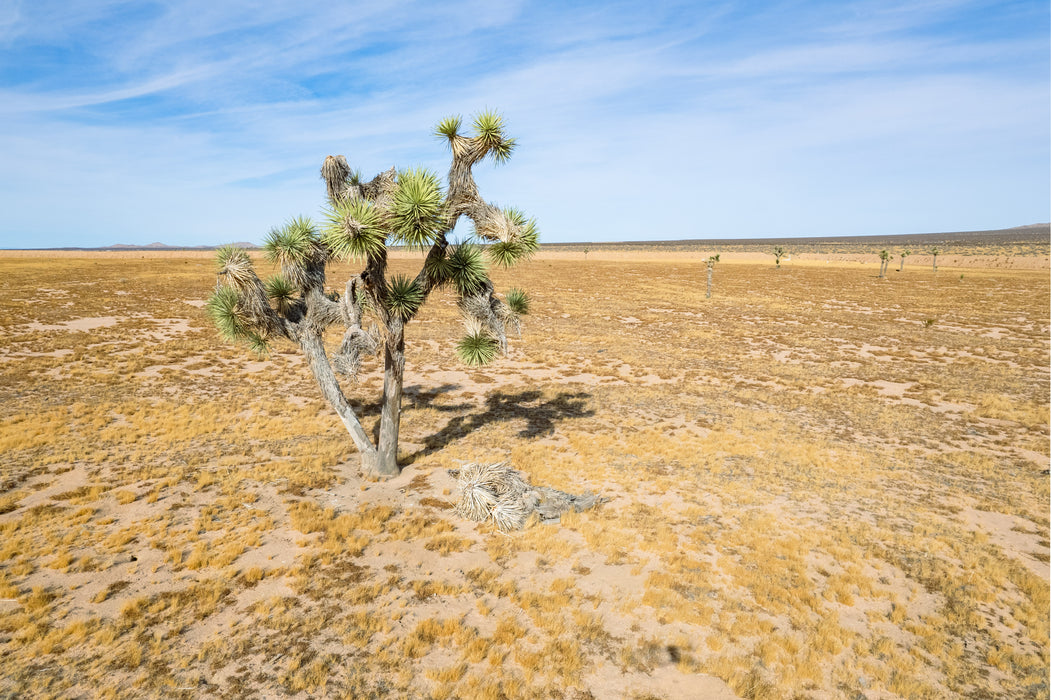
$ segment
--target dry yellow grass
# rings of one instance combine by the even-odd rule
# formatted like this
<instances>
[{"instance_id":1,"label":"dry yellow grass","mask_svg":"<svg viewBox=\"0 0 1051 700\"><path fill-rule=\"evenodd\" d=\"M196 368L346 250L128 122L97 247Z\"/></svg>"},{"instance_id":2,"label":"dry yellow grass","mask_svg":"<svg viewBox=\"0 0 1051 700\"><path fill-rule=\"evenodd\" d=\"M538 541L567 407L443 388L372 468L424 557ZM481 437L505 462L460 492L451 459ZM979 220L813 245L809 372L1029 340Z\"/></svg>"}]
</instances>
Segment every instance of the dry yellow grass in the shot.
<instances>
[{"instance_id":1,"label":"dry yellow grass","mask_svg":"<svg viewBox=\"0 0 1051 700\"><path fill-rule=\"evenodd\" d=\"M746 698L1048 697L1048 505L1049 285L1047 270L965 269L914 267L880 281L868 263L774 265L727 258L715 269L713 298L706 300L701 258L644 262L596 253L588 259L538 259L495 281L531 290L533 310L509 358L479 372L458 367L451 353L459 332L451 300L436 299L409 329L401 478L381 484L360 479L354 450L291 347L262 360L219 342L200 309L215 280L206 257L0 257L0 396L7 409L0 421L0 697L263 697L600 698L601 679L653 673L650 687L620 686L625 697L669 697L656 672L715 675ZM536 482L569 491L596 490L611 498L599 509L509 535L457 519L455 482L445 470L483 460L508 461ZM376 419L380 377L371 372L350 391L370 430ZM416 265L398 255L393 267Z\"/></svg>"}]
</instances>

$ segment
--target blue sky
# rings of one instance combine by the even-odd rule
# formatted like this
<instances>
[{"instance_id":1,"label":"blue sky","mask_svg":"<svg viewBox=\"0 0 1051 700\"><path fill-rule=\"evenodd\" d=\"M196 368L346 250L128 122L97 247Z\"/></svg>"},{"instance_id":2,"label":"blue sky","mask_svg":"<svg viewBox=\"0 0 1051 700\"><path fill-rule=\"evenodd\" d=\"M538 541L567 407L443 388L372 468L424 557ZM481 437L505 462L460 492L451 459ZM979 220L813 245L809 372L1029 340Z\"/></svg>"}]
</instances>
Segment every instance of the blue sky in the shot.
<instances>
[{"instance_id":1,"label":"blue sky","mask_svg":"<svg viewBox=\"0 0 1051 700\"><path fill-rule=\"evenodd\" d=\"M299 214L318 215L325 191L317 173L325 154L343 154L368 177L389 167L425 166L445 174L446 154L432 127L444 116L496 108L520 144L510 163L476 170L483 196L501 205L515 205L536 217L547 242L865 235L1001 228L1051 219L1051 26L1047 1L617 2L240 2L233 0L170 2L0 1L0 247L96 246L120 243L189 245L261 240L269 228Z\"/></svg>"}]
</instances>

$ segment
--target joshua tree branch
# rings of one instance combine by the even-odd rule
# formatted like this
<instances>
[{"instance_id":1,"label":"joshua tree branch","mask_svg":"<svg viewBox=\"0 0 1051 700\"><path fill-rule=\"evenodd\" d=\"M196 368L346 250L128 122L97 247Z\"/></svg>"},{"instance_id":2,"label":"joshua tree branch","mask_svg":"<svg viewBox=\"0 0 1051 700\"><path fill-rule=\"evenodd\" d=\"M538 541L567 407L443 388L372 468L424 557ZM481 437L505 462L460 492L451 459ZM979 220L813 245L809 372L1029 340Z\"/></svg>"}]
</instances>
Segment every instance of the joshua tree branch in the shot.
<instances>
[{"instance_id":1,"label":"joshua tree branch","mask_svg":"<svg viewBox=\"0 0 1051 700\"><path fill-rule=\"evenodd\" d=\"M321 335L311 329L301 335L300 344L308 360L310 368L323 395L340 417L358 450L363 453L375 452L375 447L369 439L341 388L329 362Z\"/></svg>"},{"instance_id":2,"label":"joshua tree branch","mask_svg":"<svg viewBox=\"0 0 1051 700\"><path fill-rule=\"evenodd\" d=\"M452 225L450 225L447 230L439 234L435 242L431 247L419 272L415 278L415 284L420 289L422 296L421 306L423 302L425 302L434 287L434 281L428 273L428 269L430 264L444 256L448 248L448 242L446 236L452 229Z\"/></svg>"},{"instance_id":3,"label":"joshua tree branch","mask_svg":"<svg viewBox=\"0 0 1051 700\"><path fill-rule=\"evenodd\" d=\"M385 299L387 254L385 250L369 257L365 268L360 275L364 283L363 289L372 302L373 308L383 324L387 325L390 320L390 314L386 307Z\"/></svg>"}]
</instances>

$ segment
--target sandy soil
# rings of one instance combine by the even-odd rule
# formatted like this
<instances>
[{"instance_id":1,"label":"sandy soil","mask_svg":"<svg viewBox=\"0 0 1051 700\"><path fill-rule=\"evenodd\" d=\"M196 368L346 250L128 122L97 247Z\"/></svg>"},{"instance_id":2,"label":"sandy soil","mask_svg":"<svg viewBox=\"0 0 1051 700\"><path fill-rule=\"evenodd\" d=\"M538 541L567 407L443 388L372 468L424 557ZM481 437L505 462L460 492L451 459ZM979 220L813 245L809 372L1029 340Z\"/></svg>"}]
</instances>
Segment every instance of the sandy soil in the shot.
<instances>
[{"instance_id":1,"label":"sandy soil","mask_svg":"<svg viewBox=\"0 0 1051 700\"><path fill-rule=\"evenodd\" d=\"M1046 697L1046 686L1024 685L1047 664L1047 639L1034 639L1049 577L1046 507L1048 350L1047 287L1045 258L969 271L960 285L947 258L937 278L911 257L904 272L877 282L872 260L793 258L777 273L763 253L726 253L717 269L714 300L682 287L698 278L701 257L673 256L678 273L622 251L540 254L525 272L540 290L525 335L496 367L476 369L450 362L452 305L443 301L417 324L406 376L402 475L382 483L363 478L332 411L319 401L301 357L287 347L263 361L217 343L200 310L214 280L205 254L107 253L70 259L70 271L39 286L18 266L7 268L14 301L4 310L0 359L5 404L19 407L4 421L0 561L0 646L7 656L0 691L89 698L110 681L126 696L164 692L174 697L335 696L381 680L403 697L500 697L467 683L491 677L518 684L508 697L627 698L887 698L965 695ZM458 486L448 471L465 461L511 459L539 483L607 496L603 508L509 535L453 515ZM372 368L348 392L369 417L382 376ZM580 665L551 680L542 671L571 658L579 640ZM462 636L418 632L429 621L448 619ZM349 641L365 623L361 610L380 625L365 642ZM437 679L462 663L469 669L445 686ZM476 657L472 642L486 642L501 655ZM492 641L510 627L521 632L509 645ZM96 276L106 279L107 293L87 294ZM368 513L386 514L382 526L369 530ZM341 518L359 524L329 537ZM84 264L112 260L103 272ZM348 670L365 663L362 681Z\"/></svg>"}]
</instances>

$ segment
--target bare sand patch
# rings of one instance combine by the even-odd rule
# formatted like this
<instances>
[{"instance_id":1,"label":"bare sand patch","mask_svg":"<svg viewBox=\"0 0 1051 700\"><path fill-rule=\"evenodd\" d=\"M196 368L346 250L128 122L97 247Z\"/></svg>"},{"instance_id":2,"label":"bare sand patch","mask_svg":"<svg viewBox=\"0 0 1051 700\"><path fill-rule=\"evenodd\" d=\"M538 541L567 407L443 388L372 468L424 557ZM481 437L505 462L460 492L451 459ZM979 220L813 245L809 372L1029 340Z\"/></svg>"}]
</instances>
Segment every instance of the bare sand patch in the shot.
<instances>
[{"instance_id":1,"label":"bare sand patch","mask_svg":"<svg viewBox=\"0 0 1051 700\"><path fill-rule=\"evenodd\" d=\"M56 324L47 324L36 322L26 324L25 329L32 331L72 331L85 332L116 325L120 319L110 316L108 317L102 317L80 318Z\"/></svg>"},{"instance_id":2,"label":"bare sand patch","mask_svg":"<svg viewBox=\"0 0 1051 700\"><path fill-rule=\"evenodd\" d=\"M1047 547L1041 544L1041 540L1046 538L1047 533L1030 521L1008 514L984 511L973 508L964 508L960 514L967 526L978 529L987 534L994 543L1037 575L1046 581L1051 580L1051 573L1047 559L1041 560L1035 556L1042 553Z\"/></svg>"}]
</instances>

